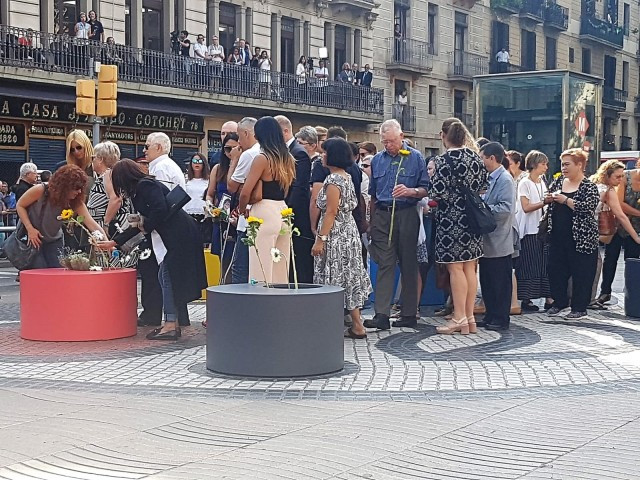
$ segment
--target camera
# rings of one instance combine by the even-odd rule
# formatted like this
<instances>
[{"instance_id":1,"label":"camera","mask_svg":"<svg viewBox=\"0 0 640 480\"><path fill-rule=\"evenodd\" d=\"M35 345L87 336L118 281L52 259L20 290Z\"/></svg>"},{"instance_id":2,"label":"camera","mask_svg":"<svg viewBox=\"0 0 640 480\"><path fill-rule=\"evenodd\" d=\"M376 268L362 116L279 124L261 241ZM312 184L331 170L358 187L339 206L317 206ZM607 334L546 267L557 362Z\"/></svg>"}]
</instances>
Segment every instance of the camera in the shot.
<instances>
[{"instance_id":1,"label":"camera","mask_svg":"<svg viewBox=\"0 0 640 480\"><path fill-rule=\"evenodd\" d=\"M313 70L314 66L314 60L312 57L308 57L306 65L307 69L312 70Z\"/></svg>"},{"instance_id":2,"label":"camera","mask_svg":"<svg viewBox=\"0 0 640 480\"><path fill-rule=\"evenodd\" d=\"M179 54L180 50L179 36L179 32L177 31L173 31L171 32L170 33L170 39L171 49L172 53L177 54Z\"/></svg>"}]
</instances>

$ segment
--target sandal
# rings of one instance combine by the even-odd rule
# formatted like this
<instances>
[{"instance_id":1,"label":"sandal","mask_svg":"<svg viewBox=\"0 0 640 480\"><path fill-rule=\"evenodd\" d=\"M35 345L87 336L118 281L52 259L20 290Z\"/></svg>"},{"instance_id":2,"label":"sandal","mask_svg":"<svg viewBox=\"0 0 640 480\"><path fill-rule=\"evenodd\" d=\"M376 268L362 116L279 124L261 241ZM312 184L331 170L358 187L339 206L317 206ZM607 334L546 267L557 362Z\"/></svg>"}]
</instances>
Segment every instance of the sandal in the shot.
<instances>
[{"instance_id":1,"label":"sandal","mask_svg":"<svg viewBox=\"0 0 640 480\"><path fill-rule=\"evenodd\" d=\"M163 333L161 328L156 328L145 337L149 340L176 340L181 336L178 329L164 332Z\"/></svg>"},{"instance_id":2,"label":"sandal","mask_svg":"<svg viewBox=\"0 0 640 480\"><path fill-rule=\"evenodd\" d=\"M444 326L440 326L436 327L437 334L451 335L459 331L462 335L466 335L470 333L468 322L466 317L462 317L460 320L452 319L447 322Z\"/></svg>"},{"instance_id":3,"label":"sandal","mask_svg":"<svg viewBox=\"0 0 640 480\"><path fill-rule=\"evenodd\" d=\"M363 339L367 337L366 333L364 334L355 334L350 326L345 333L344 336L345 338L358 339Z\"/></svg>"},{"instance_id":4,"label":"sandal","mask_svg":"<svg viewBox=\"0 0 640 480\"><path fill-rule=\"evenodd\" d=\"M608 307L605 305L597 301L595 301L587 306L588 309L595 310L608 310Z\"/></svg>"}]
</instances>

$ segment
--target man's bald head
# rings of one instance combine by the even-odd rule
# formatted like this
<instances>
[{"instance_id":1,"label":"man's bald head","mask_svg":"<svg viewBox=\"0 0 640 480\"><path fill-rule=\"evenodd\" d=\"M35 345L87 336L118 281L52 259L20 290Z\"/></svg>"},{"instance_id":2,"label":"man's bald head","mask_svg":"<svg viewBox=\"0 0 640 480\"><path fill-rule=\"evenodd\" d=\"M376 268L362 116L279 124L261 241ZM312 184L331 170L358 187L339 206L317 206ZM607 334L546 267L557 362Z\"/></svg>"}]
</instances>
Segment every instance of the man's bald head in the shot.
<instances>
[{"instance_id":1,"label":"man's bald head","mask_svg":"<svg viewBox=\"0 0 640 480\"><path fill-rule=\"evenodd\" d=\"M232 121L227 121L222 125L221 130L221 139L223 143L227 134L232 133L237 133L238 128L238 124L236 122Z\"/></svg>"},{"instance_id":2,"label":"man's bald head","mask_svg":"<svg viewBox=\"0 0 640 480\"><path fill-rule=\"evenodd\" d=\"M287 117L283 115L278 115L273 118L278 122L283 133L284 139L286 143L293 138L292 125L291 121Z\"/></svg>"}]
</instances>

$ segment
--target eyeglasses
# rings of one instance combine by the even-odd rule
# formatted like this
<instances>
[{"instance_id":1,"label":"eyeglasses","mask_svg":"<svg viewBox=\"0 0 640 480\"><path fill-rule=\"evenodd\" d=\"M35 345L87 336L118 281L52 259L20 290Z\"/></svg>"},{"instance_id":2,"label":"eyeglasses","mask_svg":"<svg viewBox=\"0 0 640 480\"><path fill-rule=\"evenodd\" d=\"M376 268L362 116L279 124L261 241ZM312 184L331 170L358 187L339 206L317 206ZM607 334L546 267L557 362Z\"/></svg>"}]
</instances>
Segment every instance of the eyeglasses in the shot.
<instances>
[{"instance_id":1,"label":"eyeglasses","mask_svg":"<svg viewBox=\"0 0 640 480\"><path fill-rule=\"evenodd\" d=\"M226 153L230 153L233 147L229 146L225 146L224 148L224 152Z\"/></svg>"},{"instance_id":2,"label":"eyeglasses","mask_svg":"<svg viewBox=\"0 0 640 480\"><path fill-rule=\"evenodd\" d=\"M150 149L152 145L149 145L145 144L143 148L143 150L148 150Z\"/></svg>"},{"instance_id":3,"label":"eyeglasses","mask_svg":"<svg viewBox=\"0 0 640 480\"><path fill-rule=\"evenodd\" d=\"M203 164L203 160L199 158L193 158L191 161L192 164Z\"/></svg>"},{"instance_id":4,"label":"eyeglasses","mask_svg":"<svg viewBox=\"0 0 640 480\"><path fill-rule=\"evenodd\" d=\"M70 152L72 153L76 151L81 151L83 150L83 146L79 146L75 147L71 146L70 148Z\"/></svg>"},{"instance_id":5,"label":"eyeglasses","mask_svg":"<svg viewBox=\"0 0 640 480\"><path fill-rule=\"evenodd\" d=\"M297 141L298 143L303 146L308 146L312 144L309 143L304 141L298 140Z\"/></svg>"}]
</instances>

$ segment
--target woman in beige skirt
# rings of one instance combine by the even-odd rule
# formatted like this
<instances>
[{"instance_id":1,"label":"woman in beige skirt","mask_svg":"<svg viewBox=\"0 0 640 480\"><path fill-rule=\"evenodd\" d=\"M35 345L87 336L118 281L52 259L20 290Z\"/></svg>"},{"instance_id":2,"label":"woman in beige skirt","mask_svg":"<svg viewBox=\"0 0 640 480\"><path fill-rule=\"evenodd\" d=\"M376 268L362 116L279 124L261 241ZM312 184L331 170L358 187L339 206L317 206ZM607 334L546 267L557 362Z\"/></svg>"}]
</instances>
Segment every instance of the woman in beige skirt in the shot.
<instances>
[{"instance_id":1,"label":"woman in beige skirt","mask_svg":"<svg viewBox=\"0 0 640 480\"><path fill-rule=\"evenodd\" d=\"M249 278L261 282L265 281L270 284L288 283L288 273L290 242L291 233L286 230L281 213L287 206L284 200L295 176L295 161L289 152L279 125L273 117L264 116L255 125L255 135L261 147L261 153L254 159L240 195L238 211L263 220L256 238L256 248L249 248ZM256 202L249 207L250 199Z\"/></svg>"}]
</instances>

